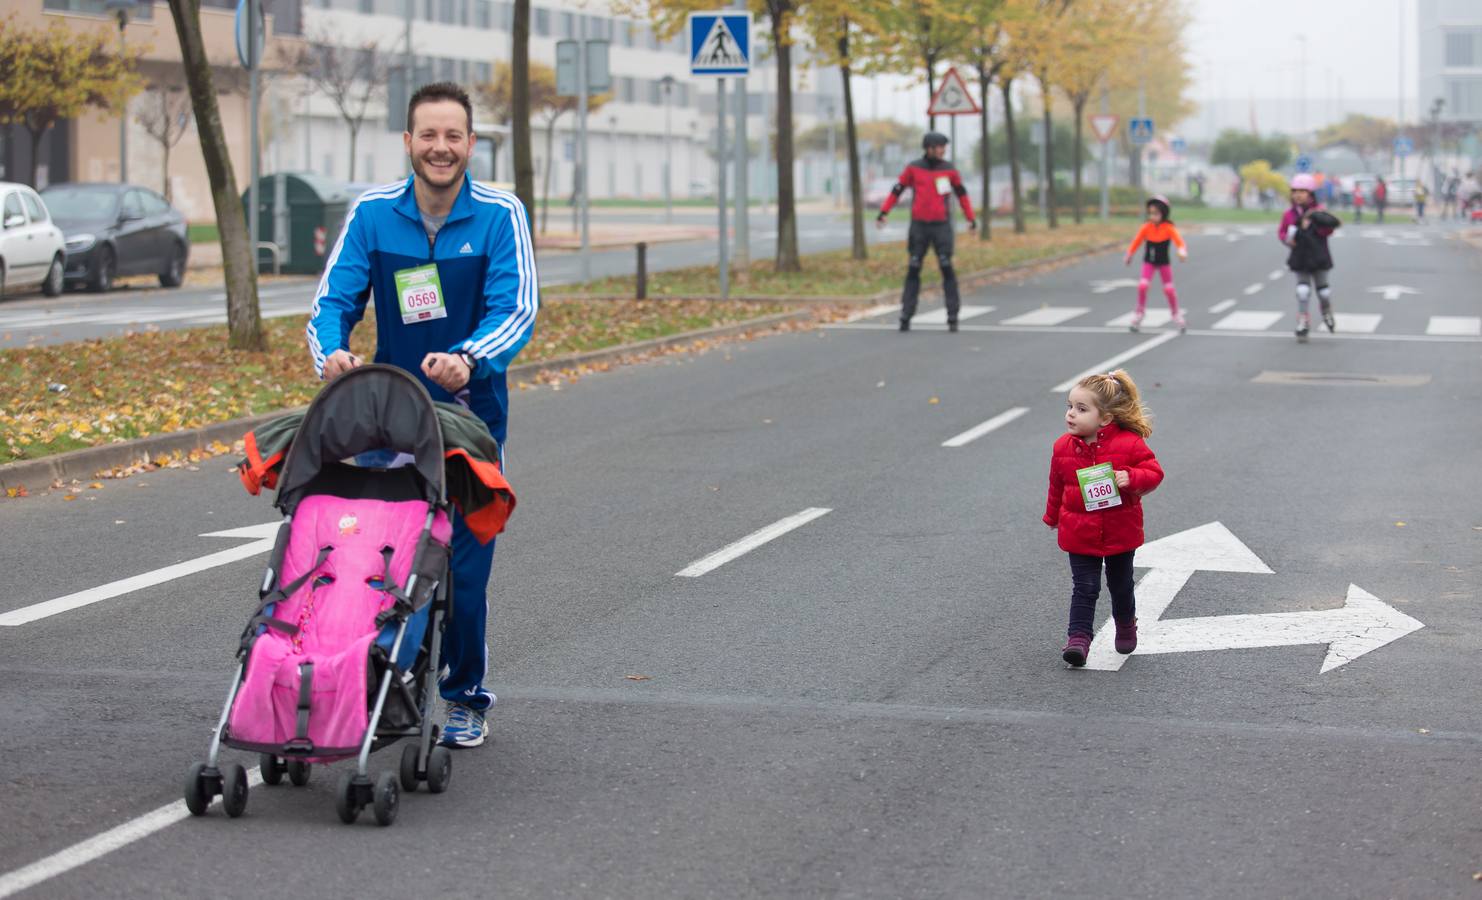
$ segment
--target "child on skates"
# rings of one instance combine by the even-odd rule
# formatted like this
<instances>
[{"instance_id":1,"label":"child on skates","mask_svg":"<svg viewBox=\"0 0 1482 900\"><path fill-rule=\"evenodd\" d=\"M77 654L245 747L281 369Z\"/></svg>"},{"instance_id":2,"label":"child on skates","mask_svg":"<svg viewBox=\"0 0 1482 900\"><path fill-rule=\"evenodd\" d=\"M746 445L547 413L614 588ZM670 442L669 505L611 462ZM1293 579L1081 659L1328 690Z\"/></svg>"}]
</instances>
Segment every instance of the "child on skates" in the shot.
<instances>
[{"instance_id":1,"label":"child on skates","mask_svg":"<svg viewBox=\"0 0 1482 900\"><path fill-rule=\"evenodd\" d=\"M1049 489L1043 522L1058 531L1058 546L1069 554L1073 585L1067 640L1061 657L1074 668L1085 665L1093 635L1093 619L1104 567L1112 603L1116 652L1130 655L1137 643L1132 557L1144 538L1141 498L1161 484L1165 474L1144 439L1151 434L1151 424L1132 377L1123 370L1083 377L1069 393L1065 418L1066 432L1054 444L1049 474Z\"/></svg>"},{"instance_id":2,"label":"child on skates","mask_svg":"<svg viewBox=\"0 0 1482 900\"><path fill-rule=\"evenodd\" d=\"M1315 181L1311 175L1297 174L1291 182L1291 206L1284 214L1279 226L1278 237L1290 249L1287 264L1296 277L1296 294L1298 305L1296 336L1299 343L1307 343L1310 325L1309 305L1311 296L1315 291L1319 300L1322 320L1330 333L1335 331L1335 319L1333 314L1328 276L1333 264L1327 238L1342 224L1317 202L1314 195Z\"/></svg>"},{"instance_id":3,"label":"child on skates","mask_svg":"<svg viewBox=\"0 0 1482 900\"><path fill-rule=\"evenodd\" d=\"M1187 246L1170 218L1170 203L1163 196L1154 196L1146 202L1147 220L1137 233L1128 249L1124 263L1129 265L1138 246L1146 242L1142 271L1138 286L1137 303L1130 326L1132 332L1138 332L1145 314L1148 289L1155 269L1160 276L1173 320L1181 333L1187 330L1186 321L1179 307L1171 269L1169 250L1170 243L1177 246L1180 260L1188 260Z\"/></svg>"}]
</instances>

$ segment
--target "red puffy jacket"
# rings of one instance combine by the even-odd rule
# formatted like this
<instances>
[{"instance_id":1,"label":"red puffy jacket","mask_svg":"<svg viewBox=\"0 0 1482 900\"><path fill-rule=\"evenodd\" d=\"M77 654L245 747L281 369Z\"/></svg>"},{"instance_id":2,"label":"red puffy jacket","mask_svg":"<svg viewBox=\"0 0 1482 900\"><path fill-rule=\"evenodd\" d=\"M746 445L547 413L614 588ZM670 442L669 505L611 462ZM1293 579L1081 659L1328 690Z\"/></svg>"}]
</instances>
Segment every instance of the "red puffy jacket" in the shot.
<instances>
[{"instance_id":1,"label":"red puffy jacket","mask_svg":"<svg viewBox=\"0 0 1482 900\"><path fill-rule=\"evenodd\" d=\"M1058 546L1067 552L1105 557L1136 549L1144 543L1141 497L1155 489L1164 479L1163 470L1142 437L1111 422L1097 433L1097 441L1090 443L1067 432L1054 443L1049 474L1049 486L1044 523L1058 529ZM1115 471L1126 470L1129 476L1129 486L1120 490L1122 504L1111 508L1087 512L1076 475L1078 469L1109 462Z\"/></svg>"}]
</instances>

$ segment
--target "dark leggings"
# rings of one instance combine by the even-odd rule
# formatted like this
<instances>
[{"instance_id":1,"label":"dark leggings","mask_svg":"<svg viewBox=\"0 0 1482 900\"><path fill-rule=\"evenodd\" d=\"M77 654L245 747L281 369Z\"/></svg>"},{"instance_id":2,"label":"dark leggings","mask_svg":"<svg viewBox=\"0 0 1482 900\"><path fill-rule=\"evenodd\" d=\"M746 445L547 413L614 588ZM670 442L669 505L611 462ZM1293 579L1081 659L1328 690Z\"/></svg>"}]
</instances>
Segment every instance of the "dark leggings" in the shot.
<instances>
[{"instance_id":1,"label":"dark leggings","mask_svg":"<svg viewBox=\"0 0 1482 900\"><path fill-rule=\"evenodd\" d=\"M1069 553L1073 579L1073 585L1068 634L1092 635L1096 602L1100 591L1102 568L1104 563L1108 588L1112 598L1113 618L1119 622L1131 622L1135 616L1135 602L1133 578L1134 550L1112 556L1104 557Z\"/></svg>"}]
</instances>

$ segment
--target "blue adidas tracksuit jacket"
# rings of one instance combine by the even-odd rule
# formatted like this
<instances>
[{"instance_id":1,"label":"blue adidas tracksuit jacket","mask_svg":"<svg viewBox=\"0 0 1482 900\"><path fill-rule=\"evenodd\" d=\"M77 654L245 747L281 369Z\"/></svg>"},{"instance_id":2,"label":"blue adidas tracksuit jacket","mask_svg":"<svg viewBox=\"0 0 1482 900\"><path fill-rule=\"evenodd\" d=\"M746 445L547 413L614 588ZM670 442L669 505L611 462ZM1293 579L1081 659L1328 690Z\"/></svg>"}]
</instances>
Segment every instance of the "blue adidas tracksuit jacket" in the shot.
<instances>
[{"instance_id":1,"label":"blue adidas tracksuit jacket","mask_svg":"<svg viewBox=\"0 0 1482 900\"><path fill-rule=\"evenodd\" d=\"M524 207L513 194L477 184L465 174L463 187L435 240L429 241L416 202L412 178L368 191L354 203L326 267L313 302L307 336L316 371L322 376L325 360L334 350L347 349L350 330L362 319L367 300L374 297L377 328L376 362L398 366L420 378L435 400L455 399L420 371L426 353L466 351L476 358L477 366L466 389L468 407L485 422L502 447L506 437L508 404L506 369L531 336L540 300L530 232ZM486 710L496 699L482 684L487 672L487 591L495 545L480 545L455 515L452 548L453 611L442 644L447 674L441 681L441 695L449 700ZM403 324L394 274L435 262L447 317L411 324Z\"/></svg>"},{"instance_id":2,"label":"blue adidas tracksuit jacket","mask_svg":"<svg viewBox=\"0 0 1482 900\"><path fill-rule=\"evenodd\" d=\"M505 441L508 400L505 370L530 337L540 301L530 233L523 204L512 194L475 183L465 174L464 185L435 241L429 241L416 202L411 178L366 192L353 206L317 290L306 334L316 370L321 375L326 357L337 349L348 349L349 332L362 317L368 296L374 296L377 327L376 361L403 368L421 379L436 401L454 399L420 371L426 353L467 351L479 361L468 386L468 404L501 443ZM393 273L436 262L447 314L445 318L403 325Z\"/></svg>"}]
</instances>

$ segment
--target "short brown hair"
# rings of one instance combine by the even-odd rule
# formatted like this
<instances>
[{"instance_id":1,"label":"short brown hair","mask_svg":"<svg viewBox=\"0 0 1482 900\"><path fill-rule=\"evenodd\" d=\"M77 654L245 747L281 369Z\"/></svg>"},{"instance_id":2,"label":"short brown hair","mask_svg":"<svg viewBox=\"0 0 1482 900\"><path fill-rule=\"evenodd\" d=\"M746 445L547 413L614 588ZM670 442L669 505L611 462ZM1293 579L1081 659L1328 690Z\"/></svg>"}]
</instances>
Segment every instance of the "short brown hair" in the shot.
<instances>
[{"instance_id":1,"label":"short brown hair","mask_svg":"<svg viewBox=\"0 0 1482 900\"><path fill-rule=\"evenodd\" d=\"M416 108L425 103L449 100L456 102L463 106L467 115L469 132L473 132L473 110L469 95L457 84L450 82L438 82L425 85L416 90L411 97L408 106L406 131L413 131L413 116Z\"/></svg>"}]
</instances>

